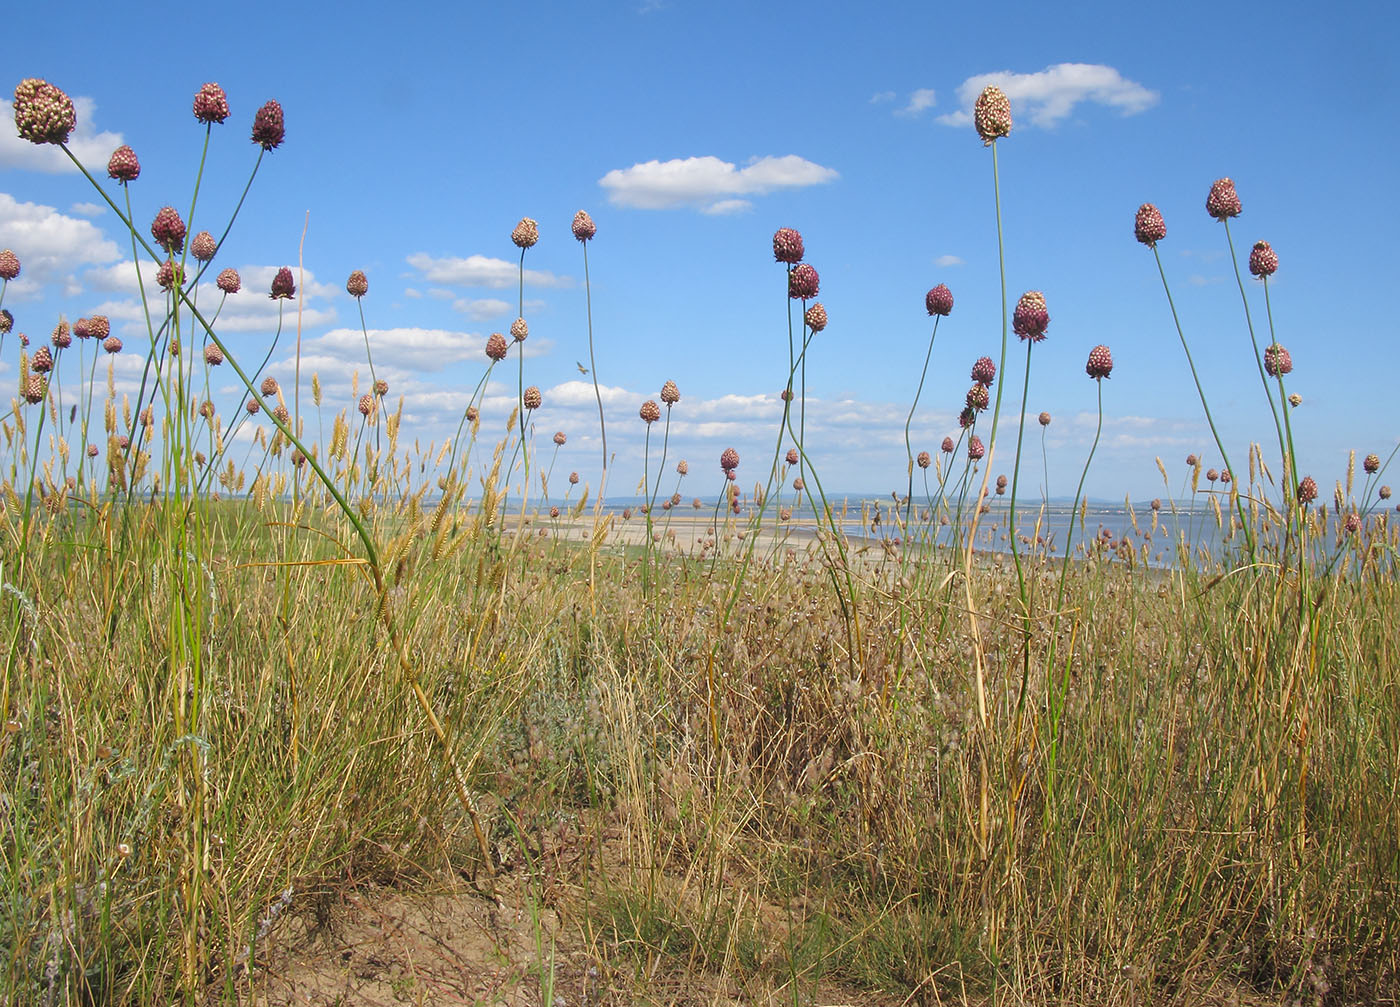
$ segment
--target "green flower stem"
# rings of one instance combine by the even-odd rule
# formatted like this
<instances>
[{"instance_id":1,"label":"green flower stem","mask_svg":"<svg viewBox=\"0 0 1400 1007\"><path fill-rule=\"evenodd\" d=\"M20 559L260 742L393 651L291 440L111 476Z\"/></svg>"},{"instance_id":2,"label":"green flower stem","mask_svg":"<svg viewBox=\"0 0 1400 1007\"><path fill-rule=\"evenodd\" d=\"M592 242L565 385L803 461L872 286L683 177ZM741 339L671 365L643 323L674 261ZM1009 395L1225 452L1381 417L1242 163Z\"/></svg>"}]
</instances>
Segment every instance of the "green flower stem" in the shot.
<instances>
[{"instance_id":1,"label":"green flower stem","mask_svg":"<svg viewBox=\"0 0 1400 1007\"><path fill-rule=\"evenodd\" d=\"M905 436L908 472L908 495L906 501L905 524L907 529L909 523L912 494L914 459L910 434L912 422L925 381L939 322L941 316L936 315L934 325L932 330L918 387L906 421L904 432Z\"/></svg>"},{"instance_id":2,"label":"green flower stem","mask_svg":"<svg viewBox=\"0 0 1400 1007\"><path fill-rule=\"evenodd\" d=\"M1283 493L1285 508L1292 495L1288 477L1289 465L1288 449L1280 421L1278 409L1272 397L1272 393L1255 333L1246 293L1229 226L1229 219L1225 218L1223 222L1232 263L1238 286L1253 350L1257 370L1271 410L1284 466L1283 480ZM1271 335L1272 337L1272 323L1270 322Z\"/></svg>"},{"instance_id":3,"label":"green flower stem","mask_svg":"<svg viewBox=\"0 0 1400 1007\"><path fill-rule=\"evenodd\" d=\"M591 287L587 249L587 241L582 241L585 273L586 314L587 320L590 367L600 419L600 435L602 443L602 475L594 509L601 510L608 466L608 454L606 444L606 432L604 412L596 366L591 311Z\"/></svg>"}]
</instances>

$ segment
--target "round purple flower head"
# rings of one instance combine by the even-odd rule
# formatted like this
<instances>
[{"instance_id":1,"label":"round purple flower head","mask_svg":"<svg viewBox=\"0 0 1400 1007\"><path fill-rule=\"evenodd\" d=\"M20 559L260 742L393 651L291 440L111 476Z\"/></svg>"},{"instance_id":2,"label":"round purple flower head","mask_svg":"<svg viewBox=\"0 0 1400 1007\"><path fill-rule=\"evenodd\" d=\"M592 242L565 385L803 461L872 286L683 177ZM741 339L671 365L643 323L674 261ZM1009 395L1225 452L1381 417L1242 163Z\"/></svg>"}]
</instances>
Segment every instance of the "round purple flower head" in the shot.
<instances>
[{"instance_id":1,"label":"round purple flower head","mask_svg":"<svg viewBox=\"0 0 1400 1007\"><path fill-rule=\"evenodd\" d=\"M645 423L649 425L659 419L661 414L659 405L653 400L647 399L641 406L639 412L640 417Z\"/></svg>"},{"instance_id":2,"label":"round purple flower head","mask_svg":"<svg viewBox=\"0 0 1400 1007\"><path fill-rule=\"evenodd\" d=\"M985 454L985 448L982 441L979 436L974 435L969 439L968 453L968 457L974 461L982 459Z\"/></svg>"},{"instance_id":3,"label":"round purple flower head","mask_svg":"<svg viewBox=\"0 0 1400 1007\"><path fill-rule=\"evenodd\" d=\"M209 231L201 231L192 238L190 244L190 251L198 262L206 262L211 261L217 250L217 242Z\"/></svg>"},{"instance_id":4,"label":"round purple flower head","mask_svg":"<svg viewBox=\"0 0 1400 1007\"><path fill-rule=\"evenodd\" d=\"M921 451L918 455L916 459L918 466L923 469L926 469L930 467L932 460L928 451Z\"/></svg>"},{"instance_id":5,"label":"round purple flower head","mask_svg":"<svg viewBox=\"0 0 1400 1007\"><path fill-rule=\"evenodd\" d=\"M1277 377L1291 373L1293 366L1290 352L1280 344L1274 343L1264 349L1264 368L1269 377Z\"/></svg>"},{"instance_id":6,"label":"round purple flower head","mask_svg":"<svg viewBox=\"0 0 1400 1007\"><path fill-rule=\"evenodd\" d=\"M289 267L280 267L271 283L270 299L292 299L295 295L295 287L292 273Z\"/></svg>"},{"instance_id":7,"label":"round purple flower head","mask_svg":"<svg viewBox=\"0 0 1400 1007\"><path fill-rule=\"evenodd\" d=\"M1049 317L1046 302L1042 293L1038 291L1027 291L1019 300L1013 315L1013 329L1022 340L1041 341L1045 338Z\"/></svg>"},{"instance_id":8,"label":"round purple flower head","mask_svg":"<svg viewBox=\"0 0 1400 1007\"><path fill-rule=\"evenodd\" d=\"M111 156L108 166L109 177L124 184L135 180L140 175L140 165L137 156L132 148L127 145L117 147Z\"/></svg>"},{"instance_id":9,"label":"round purple flower head","mask_svg":"<svg viewBox=\"0 0 1400 1007\"><path fill-rule=\"evenodd\" d=\"M784 227L777 230L773 237L773 249L776 261L794 265L800 263L804 255L804 243L801 235L797 230Z\"/></svg>"},{"instance_id":10,"label":"round purple flower head","mask_svg":"<svg viewBox=\"0 0 1400 1007\"><path fill-rule=\"evenodd\" d=\"M966 394L965 404L967 408L979 411L985 410L988 406L990 401L988 388L980 383L974 383Z\"/></svg>"},{"instance_id":11,"label":"round purple flower head","mask_svg":"<svg viewBox=\"0 0 1400 1007\"><path fill-rule=\"evenodd\" d=\"M804 320L808 328L814 333L823 331L828 322L828 316L825 307L819 302L815 302L805 311Z\"/></svg>"},{"instance_id":12,"label":"round purple flower head","mask_svg":"<svg viewBox=\"0 0 1400 1007\"><path fill-rule=\"evenodd\" d=\"M994 381L997 367L990 357L985 356L978 359L974 364L971 371L971 379L978 384L989 387Z\"/></svg>"},{"instance_id":13,"label":"round purple flower head","mask_svg":"<svg viewBox=\"0 0 1400 1007\"><path fill-rule=\"evenodd\" d=\"M1152 247L1166 236L1166 227L1161 213L1153 204L1145 203L1138 209L1135 220L1135 236L1139 242Z\"/></svg>"},{"instance_id":14,"label":"round purple flower head","mask_svg":"<svg viewBox=\"0 0 1400 1007\"><path fill-rule=\"evenodd\" d=\"M529 386L524 391L522 396L524 407L528 410L535 410L540 408L542 404L542 395L538 386Z\"/></svg>"},{"instance_id":15,"label":"round purple flower head","mask_svg":"<svg viewBox=\"0 0 1400 1007\"><path fill-rule=\"evenodd\" d=\"M1086 365L1086 374L1095 380L1109 377L1113 366L1110 350L1107 346L1098 345L1090 351Z\"/></svg>"},{"instance_id":16,"label":"round purple flower head","mask_svg":"<svg viewBox=\"0 0 1400 1007\"><path fill-rule=\"evenodd\" d=\"M15 279L20 274L21 264L19 258L11 249L0 250L0 279L7 281Z\"/></svg>"},{"instance_id":17,"label":"round purple flower head","mask_svg":"<svg viewBox=\"0 0 1400 1007\"><path fill-rule=\"evenodd\" d=\"M797 465L800 459L799 451L794 447L788 449L785 455L786 464L790 466Z\"/></svg>"},{"instance_id":18,"label":"round purple flower head","mask_svg":"<svg viewBox=\"0 0 1400 1007\"><path fill-rule=\"evenodd\" d=\"M1206 208L1210 216L1221 221L1238 216L1242 210L1242 204L1236 192L1233 181L1229 177L1216 180L1211 186L1206 203Z\"/></svg>"},{"instance_id":19,"label":"round purple flower head","mask_svg":"<svg viewBox=\"0 0 1400 1007\"><path fill-rule=\"evenodd\" d=\"M1363 461L1363 469L1369 475L1374 475L1379 471L1380 465L1380 460L1378 455L1373 453L1366 455Z\"/></svg>"},{"instance_id":20,"label":"round purple flower head","mask_svg":"<svg viewBox=\"0 0 1400 1007\"><path fill-rule=\"evenodd\" d=\"M1008 136L1012 126L1010 102L1005 93L998 87L990 85L981 92L974 105L974 124L985 145L989 145L998 138Z\"/></svg>"},{"instance_id":21,"label":"round purple flower head","mask_svg":"<svg viewBox=\"0 0 1400 1007\"><path fill-rule=\"evenodd\" d=\"M519 221L512 233L512 240L515 245L523 250L531 247L537 243L539 236L538 225L534 219L526 217Z\"/></svg>"},{"instance_id":22,"label":"round purple flower head","mask_svg":"<svg viewBox=\"0 0 1400 1007\"><path fill-rule=\"evenodd\" d=\"M506 357L508 352L508 347L503 334L497 332L490 335L485 346L486 355L492 360L498 362Z\"/></svg>"},{"instance_id":23,"label":"round purple flower head","mask_svg":"<svg viewBox=\"0 0 1400 1007\"><path fill-rule=\"evenodd\" d=\"M172 254L178 254L183 250L186 233L186 227L179 214L173 207L165 206L157 213L151 226L151 234L158 246Z\"/></svg>"},{"instance_id":24,"label":"round purple flower head","mask_svg":"<svg viewBox=\"0 0 1400 1007\"><path fill-rule=\"evenodd\" d=\"M1306 476L1299 483L1297 489L1297 498L1299 503L1305 505L1315 500L1318 493L1318 489L1315 480L1310 476Z\"/></svg>"},{"instance_id":25,"label":"round purple flower head","mask_svg":"<svg viewBox=\"0 0 1400 1007\"><path fill-rule=\"evenodd\" d=\"M225 92L217 83L210 82L204 84L195 95L193 102L193 113L198 121L206 124L223 123L229 115L229 109Z\"/></svg>"},{"instance_id":26,"label":"round purple flower head","mask_svg":"<svg viewBox=\"0 0 1400 1007\"><path fill-rule=\"evenodd\" d=\"M723 471L727 473L732 473L737 467L739 463L739 456L737 452L734 448L730 447L725 449L720 458L720 465Z\"/></svg>"},{"instance_id":27,"label":"round purple flower head","mask_svg":"<svg viewBox=\"0 0 1400 1007\"><path fill-rule=\"evenodd\" d=\"M596 224L586 211L580 210L575 214L571 227L573 235L581 242L586 242L596 235Z\"/></svg>"},{"instance_id":28,"label":"round purple flower head","mask_svg":"<svg viewBox=\"0 0 1400 1007\"><path fill-rule=\"evenodd\" d=\"M218 288L226 294L237 294L241 288L241 279L236 269L230 267L223 270L219 273L216 281Z\"/></svg>"},{"instance_id":29,"label":"round purple flower head","mask_svg":"<svg viewBox=\"0 0 1400 1007\"><path fill-rule=\"evenodd\" d=\"M362 297L367 293L368 287L368 283L367 278L364 272L360 270L353 270L349 276L346 283L346 291L352 296L358 298Z\"/></svg>"},{"instance_id":30,"label":"round purple flower head","mask_svg":"<svg viewBox=\"0 0 1400 1007\"><path fill-rule=\"evenodd\" d=\"M817 271L809 264L803 263L793 268L789 274L789 291L791 299L801 299L805 300L815 298L819 291L819 277Z\"/></svg>"},{"instance_id":31,"label":"round purple flower head","mask_svg":"<svg viewBox=\"0 0 1400 1007\"><path fill-rule=\"evenodd\" d=\"M181 264L176 262L171 258L167 258L158 270L156 279L159 286L168 291L173 290L177 284L183 286L183 268Z\"/></svg>"},{"instance_id":32,"label":"round purple flower head","mask_svg":"<svg viewBox=\"0 0 1400 1007\"><path fill-rule=\"evenodd\" d=\"M964 409L960 413L958 419L960 428L965 430L973 426L976 420L976 411L969 405L965 405Z\"/></svg>"},{"instance_id":33,"label":"round purple flower head","mask_svg":"<svg viewBox=\"0 0 1400 1007\"><path fill-rule=\"evenodd\" d=\"M663 385L660 392L661 401L669 407L679 401L680 395L678 387L673 380L667 380Z\"/></svg>"},{"instance_id":34,"label":"round purple flower head","mask_svg":"<svg viewBox=\"0 0 1400 1007\"><path fill-rule=\"evenodd\" d=\"M252 132L252 141L262 146L265 151L273 150L285 140L285 122L282 106L276 100L270 100L260 108L256 114Z\"/></svg>"},{"instance_id":35,"label":"round purple flower head","mask_svg":"<svg viewBox=\"0 0 1400 1007\"><path fill-rule=\"evenodd\" d=\"M14 322L13 314L8 309L0 309L0 334L7 334L12 330Z\"/></svg>"},{"instance_id":36,"label":"round purple flower head","mask_svg":"<svg viewBox=\"0 0 1400 1007\"><path fill-rule=\"evenodd\" d=\"M953 308L953 297L948 287L944 284L939 284L926 293L926 308L929 316L948 316Z\"/></svg>"},{"instance_id":37,"label":"round purple flower head","mask_svg":"<svg viewBox=\"0 0 1400 1007\"><path fill-rule=\"evenodd\" d=\"M563 446L567 440L567 436L565 432L561 431L557 431L553 437L553 443L557 446Z\"/></svg>"},{"instance_id":38,"label":"round purple flower head","mask_svg":"<svg viewBox=\"0 0 1400 1007\"><path fill-rule=\"evenodd\" d=\"M1052 415L1047 411L1043 411L1039 414L1038 421L1042 427L1048 427L1052 421Z\"/></svg>"},{"instance_id":39,"label":"round purple flower head","mask_svg":"<svg viewBox=\"0 0 1400 1007\"><path fill-rule=\"evenodd\" d=\"M1249 268L1252 275L1262 278L1273 275L1278 267L1278 256L1272 249L1268 242L1262 240L1255 243L1249 257Z\"/></svg>"},{"instance_id":40,"label":"round purple flower head","mask_svg":"<svg viewBox=\"0 0 1400 1007\"><path fill-rule=\"evenodd\" d=\"M945 436L940 446L943 453L950 454L954 451L955 443L951 436Z\"/></svg>"},{"instance_id":41,"label":"round purple flower head","mask_svg":"<svg viewBox=\"0 0 1400 1007\"><path fill-rule=\"evenodd\" d=\"M76 125L76 114L73 101L60 89L44 80L31 78L22 81L15 89L13 105L14 117L19 136L36 144L65 144Z\"/></svg>"}]
</instances>

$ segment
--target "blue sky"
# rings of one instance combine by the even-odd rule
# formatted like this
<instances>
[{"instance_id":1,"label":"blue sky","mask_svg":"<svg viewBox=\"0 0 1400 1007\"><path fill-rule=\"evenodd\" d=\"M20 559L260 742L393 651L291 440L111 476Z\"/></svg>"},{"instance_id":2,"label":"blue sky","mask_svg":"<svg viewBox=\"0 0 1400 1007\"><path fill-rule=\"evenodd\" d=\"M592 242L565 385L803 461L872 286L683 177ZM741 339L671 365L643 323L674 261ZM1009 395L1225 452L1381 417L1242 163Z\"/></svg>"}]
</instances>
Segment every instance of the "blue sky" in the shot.
<instances>
[{"instance_id":1,"label":"blue sky","mask_svg":"<svg viewBox=\"0 0 1400 1007\"><path fill-rule=\"evenodd\" d=\"M117 143L135 147L143 169L130 191L142 230L163 204L187 213L204 134L189 105L205 80L225 87L233 114L214 131L193 228L221 232L257 155L248 135L256 108L273 97L286 109L287 142L268 156L216 265L239 268L246 289L225 308L220 327L241 359L262 359L277 323L266 289L276 266L295 265L306 217L302 361L328 388L327 408L352 407L350 373L367 383L358 313L342 284L356 267L370 276L364 308L379 371L405 399L406 430L425 444L450 434L485 367L484 340L516 317L514 224L525 215L540 221L541 241L525 255L526 381L543 389L536 439L569 434L555 468L596 484L600 460L593 390L575 362L587 363L582 251L568 231L575 210L588 209L599 227L589 250L598 375L605 388L613 495L631 493L641 473L641 403L671 378L680 386L669 458L690 460L687 495L717 491L721 450L737 447L745 481L765 476L776 436L788 350L784 269L771 256L773 230L799 228L832 321L813 342L807 369L808 449L829 490L886 494L905 481L903 429L931 329L923 294L939 282L953 291L914 425L915 452L953 434L974 359L1000 353L1001 321L991 159L965 115L988 74L1010 93L1016 128L999 146L1008 297L1043 290L1053 319L1030 372L1027 483L1039 494L1039 411L1049 410L1050 493L1070 495L1094 432L1095 387L1082 370L1090 347L1109 344L1117 367L1104 389L1104 436L1087 489L1100 498L1160 496L1159 455L1179 490L1188 451L1219 465L1150 252L1132 239L1137 205L1157 203L1169 228L1160 250L1193 352L1237 469L1249 440L1273 437L1222 229L1203 209L1213 179L1234 177L1245 209L1231 227L1241 261L1254 240L1268 239L1282 263L1270 286L1276 334L1293 355L1299 465L1326 487L1345 474L1347 450L1386 454L1397 444L1397 321L1386 294L1399 265L1388 223L1396 218L1397 15L1385 5L1146 5L911 5L632 3L416 6L318 4L193 8L169 25L106 5L28 5L6 15L12 79L45 77L79 101L74 148L100 179ZM44 338L58 320L105 311L132 346L144 340L121 229L83 178L6 128L0 143L0 239L25 265L5 299L21 331ZM997 471L1009 471L1025 356L1013 335L1008 355ZM483 408L483 438L502 430L516 389L514 353ZM1267 343L1262 288L1245 274L1252 312ZM269 371L288 382L292 339L285 334ZM18 347L9 339L0 372L14 378ZM138 355L126 352L117 379L131 382ZM220 403L241 398L225 380Z\"/></svg>"}]
</instances>

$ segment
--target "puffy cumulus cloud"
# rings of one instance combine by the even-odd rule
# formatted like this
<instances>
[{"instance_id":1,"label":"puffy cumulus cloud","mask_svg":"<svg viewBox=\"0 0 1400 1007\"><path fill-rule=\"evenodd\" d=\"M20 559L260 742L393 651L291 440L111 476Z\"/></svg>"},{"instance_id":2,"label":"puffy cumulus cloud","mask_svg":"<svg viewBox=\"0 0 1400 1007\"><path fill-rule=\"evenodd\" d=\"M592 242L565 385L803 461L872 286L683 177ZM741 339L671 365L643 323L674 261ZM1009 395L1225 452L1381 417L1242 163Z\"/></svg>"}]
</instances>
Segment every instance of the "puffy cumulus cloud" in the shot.
<instances>
[{"instance_id":1,"label":"puffy cumulus cloud","mask_svg":"<svg viewBox=\"0 0 1400 1007\"><path fill-rule=\"evenodd\" d=\"M505 316L513 310L512 305L503 300L494 298L482 299L459 299L453 302L452 308L474 321L484 321L494 318Z\"/></svg>"},{"instance_id":2,"label":"puffy cumulus cloud","mask_svg":"<svg viewBox=\"0 0 1400 1007\"><path fill-rule=\"evenodd\" d=\"M106 165L113 151L124 143L122 133L97 130L95 123L97 106L92 98L77 95L74 100L77 121L67 145L77 159L98 177L104 177ZM50 173L76 172L77 168L60 148L49 144L35 144L20 138L13 129L0 129L0 166ZM0 99L0 117L7 123L14 123L13 101Z\"/></svg>"},{"instance_id":3,"label":"puffy cumulus cloud","mask_svg":"<svg viewBox=\"0 0 1400 1007\"><path fill-rule=\"evenodd\" d=\"M1018 122L1027 121L1036 126L1047 128L1057 125L1072 114L1078 103L1088 102L1115 109L1126 115L1141 113L1159 102L1160 94L1124 77L1114 68L1099 64L1061 63L1035 73L1022 74L1000 71L969 77L957 88L960 110L939 117L938 121L947 125L966 126L972 123L971 111L977 97L987 85L997 85L1007 94Z\"/></svg>"},{"instance_id":4,"label":"puffy cumulus cloud","mask_svg":"<svg viewBox=\"0 0 1400 1007\"><path fill-rule=\"evenodd\" d=\"M755 157L742 168L713 156L694 157L664 161L653 160L610 171L598 181L614 204L642 209L696 208L713 213L731 213L747 208L749 204L743 197L763 195L776 190L801 188L832 182L840 176L836 171L795 155Z\"/></svg>"},{"instance_id":5,"label":"puffy cumulus cloud","mask_svg":"<svg viewBox=\"0 0 1400 1007\"><path fill-rule=\"evenodd\" d=\"M485 336L440 329L402 327L398 328L367 330L370 348L378 368L389 364L401 370L433 370L468 359L486 361L484 353ZM321 336L303 341L303 366L307 354L321 354L332 360L366 366L365 330L346 328L335 328Z\"/></svg>"},{"instance_id":6,"label":"puffy cumulus cloud","mask_svg":"<svg viewBox=\"0 0 1400 1007\"><path fill-rule=\"evenodd\" d=\"M418 271L426 282L458 286L502 289L514 286L519 282L519 264L477 254L465 258L453 257L434 257L424 253L416 253L407 257L408 264ZM544 287L562 287L571 285L571 280L543 270L526 269L523 276L526 284Z\"/></svg>"},{"instance_id":7,"label":"puffy cumulus cloud","mask_svg":"<svg viewBox=\"0 0 1400 1007\"><path fill-rule=\"evenodd\" d=\"M73 274L78 267L111 262L120 256L119 247L89 221L66 215L52 207L32 202L20 202L7 193L0 193L0 248L12 248L20 258L23 270L20 280L31 280L36 284L57 281Z\"/></svg>"},{"instance_id":8,"label":"puffy cumulus cloud","mask_svg":"<svg viewBox=\"0 0 1400 1007\"><path fill-rule=\"evenodd\" d=\"M84 217L96 217L101 215L106 212L107 208L105 205L93 202L81 201L70 205L69 212Z\"/></svg>"},{"instance_id":9,"label":"puffy cumulus cloud","mask_svg":"<svg viewBox=\"0 0 1400 1007\"><path fill-rule=\"evenodd\" d=\"M909 117L916 117L936 104L936 92L932 89L923 88L912 91L906 104L895 111L897 115Z\"/></svg>"}]
</instances>

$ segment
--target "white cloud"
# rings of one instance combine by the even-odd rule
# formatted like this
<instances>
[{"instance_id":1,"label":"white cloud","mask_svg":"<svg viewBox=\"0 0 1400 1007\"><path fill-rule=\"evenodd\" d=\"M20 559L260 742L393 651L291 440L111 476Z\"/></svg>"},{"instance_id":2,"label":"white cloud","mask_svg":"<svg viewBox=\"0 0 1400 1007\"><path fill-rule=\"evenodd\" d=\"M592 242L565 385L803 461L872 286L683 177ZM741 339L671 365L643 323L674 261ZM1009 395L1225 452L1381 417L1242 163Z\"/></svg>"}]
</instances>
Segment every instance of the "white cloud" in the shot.
<instances>
[{"instance_id":1,"label":"white cloud","mask_svg":"<svg viewBox=\"0 0 1400 1007\"><path fill-rule=\"evenodd\" d=\"M405 288L403 292L405 297L413 299L421 299L423 295L420 291L414 288Z\"/></svg>"},{"instance_id":2,"label":"white cloud","mask_svg":"<svg viewBox=\"0 0 1400 1007\"><path fill-rule=\"evenodd\" d=\"M966 126L972 122L971 110L977 97L987 85L997 85L1010 99L1014 119L1045 128L1056 126L1072 114L1076 105L1082 102L1090 102L1119 110L1125 115L1137 114L1155 105L1160 99L1160 94L1124 77L1114 68L1103 65L1075 63L1061 63L1035 73L1023 74L1001 71L974 76L965 80L957 89L961 110L938 117L938 121L947 125Z\"/></svg>"},{"instance_id":3,"label":"white cloud","mask_svg":"<svg viewBox=\"0 0 1400 1007\"><path fill-rule=\"evenodd\" d=\"M94 217L99 216L105 212L107 208L104 204L100 204L93 202L76 202L70 206L69 211L74 214L85 217Z\"/></svg>"},{"instance_id":4,"label":"white cloud","mask_svg":"<svg viewBox=\"0 0 1400 1007\"><path fill-rule=\"evenodd\" d=\"M394 367L418 370L434 370L463 360L479 358L485 363L483 336L450 330L401 327L389 329L368 329L369 344L378 368L391 363ZM303 341L303 369L308 354L364 365L366 361L365 332L358 329L336 328L319 337Z\"/></svg>"},{"instance_id":5,"label":"white cloud","mask_svg":"<svg viewBox=\"0 0 1400 1007\"><path fill-rule=\"evenodd\" d=\"M872 95L869 100L869 104L878 104L893 101L896 97L896 92L891 90L887 91L878 92Z\"/></svg>"},{"instance_id":6,"label":"white cloud","mask_svg":"<svg viewBox=\"0 0 1400 1007\"><path fill-rule=\"evenodd\" d=\"M79 266L110 262L120 254L117 245L108 239L91 222L64 215L52 207L30 202L19 202L7 193L0 193L0 248L12 248L20 259L25 275L38 283L58 280L68 275ZM11 293L17 292L12 284Z\"/></svg>"},{"instance_id":7,"label":"white cloud","mask_svg":"<svg viewBox=\"0 0 1400 1007\"><path fill-rule=\"evenodd\" d=\"M896 111L896 115L914 117L919 115L936 104L936 92L932 89L916 89L912 92L906 105Z\"/></svg>"},{"instance_id":8,"label":"white cloud","mask_svg":"<svg viewBox=\"0 0 1400 1007\"><path fill-rule=\"evenodd\" d=\"M124 142L121 133L96 132L95 122L96 104L91 98L80 96L73 98L77 117L76 126L66 146L97 177L105 177L105 167L113 151ZM77 172L71 160L59 147L49 144L34 144L21 138L12 129L2 129L0 133L0 166L51 173ZM11 100L0 100L0 119L8 123L15 121Z\"/></svg>"},{"instance_id":9,"label":"white cloud","mask_svg":"<svg viewBox=\"0 0 1400 1007\"><path fill-rule=\"evenodd\" d=\"M751 201L743 199L731 199L720 201L703 208L702 212L711 215L725 215L743 212L751 209L753 205Z\"/></svg>"},{"instance_id":10,"label":"white cloud","mask_svg":"<svg viewBox=\"0 0 1400 1007\"><path fill-rule=\"evenodd\" d=\"M517 264L477 254L464 258L450 257L436 258L425 253L416 253L407 257L407 262L421 273L426 282L469 287L509 288L519 283L519 268ZM571 282L568 277L560 277L548 271L525 269L524 274L525 283L533 286L556 287L568 286Z\"/></svg>"},{"instance_id":11,"label":"white cloud","mask_svg":"<svg viewBox=\"0 0 1400 1007\"><path fill-rule=\"evenodd\" d=\"M753 158L742 168L713 156L708 156L637 163L628 168L609 171L598 183L609 192L609 200L614 204L643 209L697 208L713 213L724 213L746 208L739 197L765 194L774 190L798 188L830 182L839 177L838 172L795 155Z\"/></svg>"},{"instance_id":12,"label":"white cloud","mask_svg":"<svg viewBox=\"0 0 1400 1007\"><path fill-rule=\"evenodd\" d=\"M459 299L453 302L452 307L474 321L484 321L494 318L505 316L512 311L512 305L502 299L486 298L484 299Z\"/></svg>"},{"instance_id":13,"label":"white cloud","mask_svg":"<svg viewBox=\"0 0 1400 1007\"><path fill-rule=\"evenodd\" d=\"M935 260L935 265L941 268L947 268L959 266L965 264L965 260L956 255L948 254L939 256Z\"/></svg>"}]
</instances>

